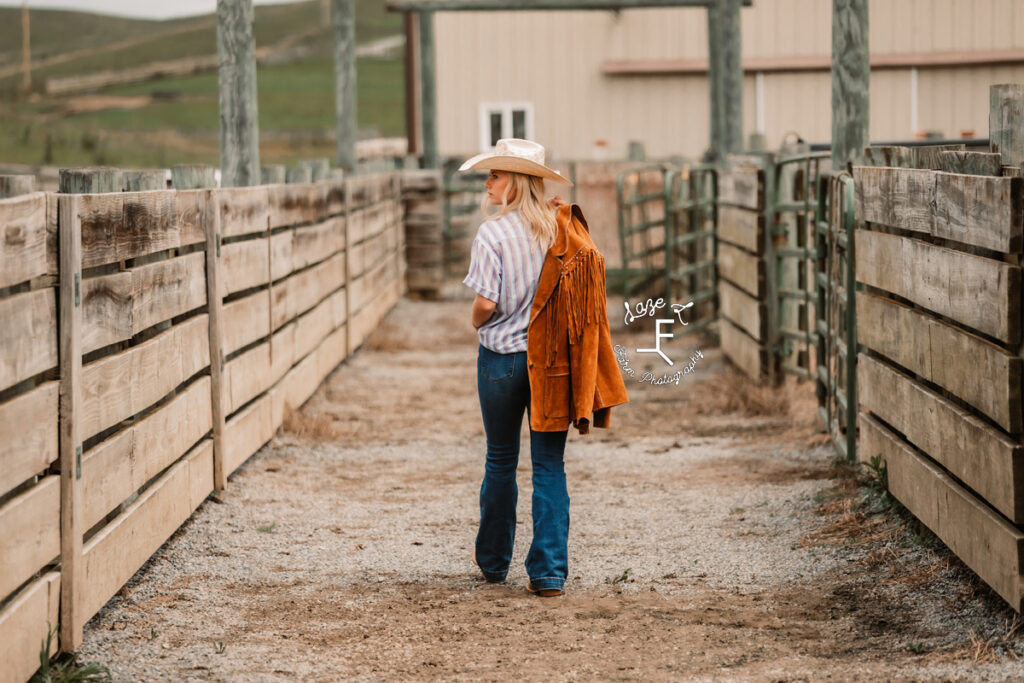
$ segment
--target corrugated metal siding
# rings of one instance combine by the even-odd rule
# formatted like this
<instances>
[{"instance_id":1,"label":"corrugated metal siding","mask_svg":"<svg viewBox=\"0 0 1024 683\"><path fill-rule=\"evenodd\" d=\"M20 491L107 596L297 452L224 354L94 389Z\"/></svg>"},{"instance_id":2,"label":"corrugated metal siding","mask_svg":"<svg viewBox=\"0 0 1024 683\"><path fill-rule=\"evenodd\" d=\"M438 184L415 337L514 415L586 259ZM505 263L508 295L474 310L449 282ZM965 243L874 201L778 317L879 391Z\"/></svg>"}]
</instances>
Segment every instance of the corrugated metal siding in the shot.
<instances>
[{"instance_id":1,"label":"corrugated metal siding","mask_svg":"<svg viewBox=\"0 0 1024 683\"><path fill-rule=\"evenodd\" d=\"M439 147L443 155L460 155L478 152L480 102L533 102L536 138L550 148L553 158L593 159L601 153L594 142L606 139L608 158L624 158L630 140L642 141L653 158L677 154L696 157L706 148L709 134L708 87L702 75L603 76L601 69L605 61L646 60L702 60L707 58L706 14L698 8L555 12L441 12L436 15ZM872 54L887 54L1024 49L1024 0L871 0L870 41ZM970 128L980 137L987 136L988 84L1024 81L1024 66L966 66L958 68L921 68L918 73L918 130L939 130L951 138ZM826 0L755 0L754 7L742 9L743 57L829 56L831 45L831 3ZM830 138L831 90L828 71L764 74L764 123L768 146L776 147L786 132L794 129L808 141L823 142ZM871 138L877 140L910 139L910 69L875 70L871 78ZM744 136L754 131L756 120L754 77L748 74L744 84Z\"/></svg>"}]
</instances>

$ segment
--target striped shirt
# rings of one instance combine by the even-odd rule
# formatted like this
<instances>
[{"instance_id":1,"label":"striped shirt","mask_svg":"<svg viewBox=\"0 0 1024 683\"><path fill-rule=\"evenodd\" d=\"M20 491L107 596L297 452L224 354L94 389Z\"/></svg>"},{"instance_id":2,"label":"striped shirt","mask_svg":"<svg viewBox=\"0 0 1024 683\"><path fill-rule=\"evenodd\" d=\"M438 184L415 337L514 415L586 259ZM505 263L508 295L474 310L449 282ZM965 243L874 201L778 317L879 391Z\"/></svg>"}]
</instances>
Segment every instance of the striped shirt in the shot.
<instances>
[{"instance_id":1,"label":"striped shirt","mask_svg":"<svg viewBox=\"0 0 1024 683\"><path fill-rule=\"evenodd\" d=\"M477 293L497 304L494 314L478 331L480 344L496 353L512 353L527 350L527 330L531 310L546 252L531 242L529 226L522 219L517 210L481 223L472 246L469 272L463 282Z\"/></svg>"}]
</instances>

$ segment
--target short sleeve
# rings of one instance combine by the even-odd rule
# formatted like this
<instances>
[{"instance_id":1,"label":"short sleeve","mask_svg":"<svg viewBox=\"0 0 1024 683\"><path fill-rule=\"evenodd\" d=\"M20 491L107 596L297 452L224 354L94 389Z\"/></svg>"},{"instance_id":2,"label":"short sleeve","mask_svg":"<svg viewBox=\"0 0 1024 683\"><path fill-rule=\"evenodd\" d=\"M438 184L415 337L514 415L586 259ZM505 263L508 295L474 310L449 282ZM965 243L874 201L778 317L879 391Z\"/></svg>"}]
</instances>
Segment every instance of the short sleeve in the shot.
<instances>
[{"instance_id":1,"label":"short sleeve","mask_svg":"<svg viewBox=\"0 0 1024 683\"><path fill-rule=\"evenodd\" d=\"M491 301L498 302L500 297L501 279L501 263L499 257L478 231L471 248L471 261L469 271L463 282L477 293Z\"/></svg>"}]
</instances>

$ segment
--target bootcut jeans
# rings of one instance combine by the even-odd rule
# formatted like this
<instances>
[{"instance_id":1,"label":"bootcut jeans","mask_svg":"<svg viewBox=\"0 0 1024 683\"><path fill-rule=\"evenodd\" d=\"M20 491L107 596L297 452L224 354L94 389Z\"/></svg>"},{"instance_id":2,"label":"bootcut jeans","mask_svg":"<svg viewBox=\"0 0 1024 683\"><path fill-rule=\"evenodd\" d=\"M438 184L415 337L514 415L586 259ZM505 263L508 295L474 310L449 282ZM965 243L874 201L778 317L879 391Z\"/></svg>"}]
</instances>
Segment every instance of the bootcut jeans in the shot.
<instances>
[{"instance_id":1,"label":"bootcut jeans","mask_svg":"<svg viewBox=\"0 0 1024 683\"><path fill-rule=\"evenodd\" d=\"M480 524L475 546L477 563L487 581L498 582L505 580L511 560L516 528L516 509L518 490L516 479L523 414L530 411L530 391L526 351L502 355L479 345L477 368L478 390L487 444L485 472L480 492ZM533 586L538 589L562 589L568 570L567 543L569 527L569 504L564 467L564 451L568 430L556 432L538 432L530 429L530 451L533 469L532 482L533 539L525 561L527 573Z\"/></svg>"}]
</instances>

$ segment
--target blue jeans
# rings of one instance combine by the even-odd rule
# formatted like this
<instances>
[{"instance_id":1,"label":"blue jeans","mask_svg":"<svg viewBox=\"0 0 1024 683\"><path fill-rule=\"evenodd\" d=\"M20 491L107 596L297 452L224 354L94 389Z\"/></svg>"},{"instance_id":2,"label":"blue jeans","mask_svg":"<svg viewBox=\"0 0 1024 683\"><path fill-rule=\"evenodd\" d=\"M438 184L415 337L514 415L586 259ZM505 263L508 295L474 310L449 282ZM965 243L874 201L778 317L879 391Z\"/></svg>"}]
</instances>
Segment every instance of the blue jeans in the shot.
<instances>
[{"instance_id":1,"label":"blue jeans","mask_svg":"<svg viewBox=\"0 0 1024 683\"><path fill-rule=\"evenodd\" d=\"M505 580L511 560L516 528L516 509L518 490L516 479L523 414L530 411L530 391L526 352L507 354L496 353L480 345L478 359L478 389L487 443L485 473L480 492L480 525L476 540L476 559L485 579L496 582ZM540 589L562 589L568 571L567 543L569 526L569 497L567 492L563 456L568 430L557 432L538 432L530 429L530 444L533 473L533 539L525 561L527 572L533 587Z\"/></svg>"}]
</instances>

